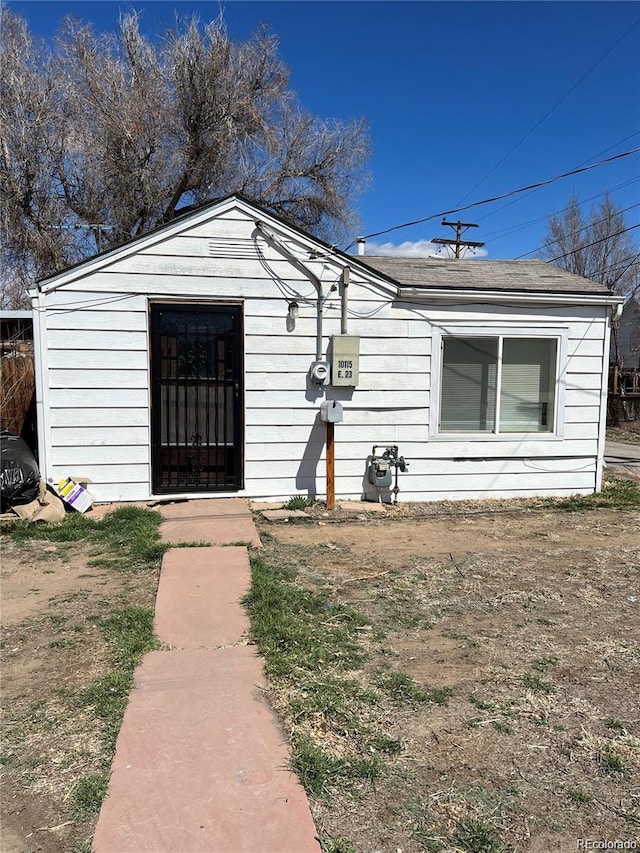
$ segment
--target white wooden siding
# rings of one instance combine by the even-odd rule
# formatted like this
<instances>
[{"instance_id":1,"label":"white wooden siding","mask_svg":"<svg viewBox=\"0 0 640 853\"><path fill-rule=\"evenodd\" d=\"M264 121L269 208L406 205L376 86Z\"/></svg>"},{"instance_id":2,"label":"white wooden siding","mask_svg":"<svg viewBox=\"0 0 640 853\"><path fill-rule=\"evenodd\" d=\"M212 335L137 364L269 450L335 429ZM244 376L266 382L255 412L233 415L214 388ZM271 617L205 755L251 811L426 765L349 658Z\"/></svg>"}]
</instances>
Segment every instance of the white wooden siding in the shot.
<instances>
[{"instance_id":1,"label":"white wooden siding","mask_svg":"<svg viewBox=\"0 0 640 853\"><path fill-rule=\"evenodd\" d=\"M395 303L361 272L354 272L349 290L349 334L360 335L360 382L357 389L329 389L329 396L344 403L344 422L336 426L336 484L338 496L358 498L363 494L367 458L374 444L396 443L410 463L409 472L400 475L401 500L427 500L519 495L584 493L594 490L606 315L604 308L581 306L438 305ZM46 295L49 397L51 428L48 440L50 477L80 474L93 480L91 490L97 500L142 500L150 498L150 428L149 301L243 302L245 343L245 488L240 495L278 499L297 493L325 495L324 426L317 417L322 395L308 385L307 372L316 348L315 291L312 282L261 239L257 239L265 261L255 256L254 222L238 211L192 227L186 235L173 237L65 285ZM490 328L545 326L566 333L568 358L562 369L566 388L563 439L545 435L521 438L482 436L471 439L428 438L430 417L434 417L438 401L430 399L432 331L454 320ZM340 329L340 294L329 293L323 309L323 348ZM339 278L340 268L330 260L315 266L326 290ZM297 293L301 315L293 332L286 332L287 303ZM294 251L303 239L289 241Z\"/></svg>"}]
</instances>

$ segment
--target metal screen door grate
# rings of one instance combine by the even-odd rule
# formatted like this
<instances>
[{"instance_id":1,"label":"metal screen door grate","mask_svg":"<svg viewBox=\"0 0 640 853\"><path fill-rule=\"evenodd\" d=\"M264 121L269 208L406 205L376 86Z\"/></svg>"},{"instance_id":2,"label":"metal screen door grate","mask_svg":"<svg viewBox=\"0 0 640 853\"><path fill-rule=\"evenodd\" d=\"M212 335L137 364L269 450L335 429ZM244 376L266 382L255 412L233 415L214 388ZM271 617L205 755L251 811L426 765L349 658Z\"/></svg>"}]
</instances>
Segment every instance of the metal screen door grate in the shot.
<instances>
[{"instance_id":1,"label":"metal screen door grate","mask_svg":"<svg viewBox=\"0 0 640 853\"><path fill-rule=\"evenodd\" d=\"M152 379L152 456L154 493L233 491L242 487L242 345L242 317L240 308L233 306L184 306L153 304L151 311L152 348L151 357Z\"/></svg>"}]
</instances>

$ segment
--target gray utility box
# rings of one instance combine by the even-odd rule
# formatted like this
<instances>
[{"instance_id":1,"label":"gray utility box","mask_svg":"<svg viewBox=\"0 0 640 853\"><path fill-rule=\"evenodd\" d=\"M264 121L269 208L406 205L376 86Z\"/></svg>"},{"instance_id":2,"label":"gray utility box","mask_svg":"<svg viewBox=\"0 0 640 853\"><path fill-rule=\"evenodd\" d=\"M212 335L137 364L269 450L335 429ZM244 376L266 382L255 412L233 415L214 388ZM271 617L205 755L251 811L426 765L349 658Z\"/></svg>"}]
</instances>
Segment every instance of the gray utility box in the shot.
<instances>
[{"instance_id":1,"label":"gray utility box","mask_svg":"<svg viewBox=\"0 0 640 853\"><path fill-rule=\"evenodd\" d=\"M321 403L320 416L322 422L333 423L339 423L343 421L343 406L337 401L326 400Z\"/></svg>"},{"instance_id":2,"label":"gray utility box","mask_svg":"<svg viewBox=\"0 0 640 853\"><path fill-rule=\"evenodd\" d=\"M331 385L336 386L347 386L354 387L359 384L359 350L360 340L359 336L343 335L333 335L331 343Z\"/></svg>"}]
</instances>

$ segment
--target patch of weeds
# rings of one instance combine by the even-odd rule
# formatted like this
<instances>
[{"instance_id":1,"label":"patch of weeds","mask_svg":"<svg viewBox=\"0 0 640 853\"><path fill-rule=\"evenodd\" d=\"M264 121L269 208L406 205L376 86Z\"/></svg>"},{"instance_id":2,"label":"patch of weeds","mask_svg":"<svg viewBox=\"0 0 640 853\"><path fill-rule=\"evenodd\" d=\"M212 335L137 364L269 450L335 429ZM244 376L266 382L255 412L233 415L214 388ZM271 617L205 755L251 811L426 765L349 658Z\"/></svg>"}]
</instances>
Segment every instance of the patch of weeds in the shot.
<instances>
[{"instance_id":1,"label":"patch of weeds","mask_svg":"<svg viewBox=\"0 0 640 853\"><path fill-rule=\"evenodd\" d=\"M403 747L402 742L383 733L376 733L369 741L369 745L372 750L389 755L397 755L401 752Z\"/></svg>"},{"instance_id":2,"label":"patch of weeds","mask_svg":"<svg viewBox=\"0 0 640 853\"><path fill-rule=\"evenodd\" d=\"M367 758L351 757L335 757L306 736L295 739L291 762L291 766L306 790L318 798L326 797L332 788L339 784L350 783L360 780L373 781L380 773L383 764L378 757Z\"/></svg>"},{"instance_id":3,"label":"patch of weeds","mask_svg":"<svg viewBox=\"0 0 640 853\"><path fill-rule=\"evenodd\" d=\"M606 773L610 775L617 774L626 775L628 771L628 768L619 754L612 748L610 747L599 752L598 757L599 762Z\"/></svg>"},{"instance_id":4,"label":"patch of weeds","mask_svg":"<svg viewBox=\"0 0 640 853\"><path fill-rule=\"evenodd\" d=\"M495 704L493 703L482 700L475 694L470 694L468 697L469 702L475 707L480 710L491 711L495 709Z\"/></svg>"},{"instance_id":5,"label":"patch of weeds","mask_svg":"<svg viewBox=\"0 0 640 853\"><path fill-rule=\"evenodd\" d=\"M396 702L400 704L407 704L424 703L428 701L428 694L416 684L412 677L407 674L399 672L388 672L378 676L376 683L386 694Z\"/></svg>"},{"instance_id":6,"label":"patch of weeds","mask_svg":"<svg viewBox=\"0 0 640 853\"><path fill-rule=\"evenodd\" d=\"M465 634L454 632L445 632L443 636L459 641L464 647L471 648L477 648L480 646L480 642L476 639L472 638Z\"/></svg>"},{"instance_id":7,"label":"patch of weeds","mask_svg":"<svg viewBox=\"0 0 640 853\"><path fill-rule=\"evenodd\" d=\"M532 665L532 669L538 672L545 672L548 667L558 664L558 657L551 655L552 656L542 657L537 659L533 661Z\"/></svg>"},{"instance_id":8,"label":"patch of weeds","mask_svg":"<svg viewBox=\"0 0 640 853\"><path fill-rule=\"evenodd\" d=\"M121 507L97 520L78 513L68 513L62 523L45 525L23 524L13 525L2 533L19 542L29 539L62 542L86 542L95 546L96 551L90 565L111 568L122 571L139 571L155 569L168 546L160 541L159 527L162 521L160 513L135 507Z\"/></svg>"},{"instance_id":9,"label":"patch of weeds","mask_svg":"<svg viewBox=\"0 0 640 853\"><path fill-rule=\"evenodd\" d=\"M619 721L615 719L610 718L605 721L606 728L617 731L621 732L625 731L624 725Z\"/></svg>"},{"instance_id":10,"label":"patch of weeds","mask_svg":"<svg viewBox=\"0 0 640 853\"><path fill-rule=\"evenodd\" d=\"M251 631L261 653L266 658L266 670L271 677L292 677L301 671L319 673L333 667L343 670L353 668L362 663L363 655L358 642L356 628L365 625L366 621L346 606L332 604L327 594L314 592L292 583L294 572L289 568L268 565L263 555L251 555L252 587L243 600L251 619Z\"/></svg>"},{"instance_id":11,"label":"patch of weeds","mask_svg":"<svg viewBox=\"0 0 640 853\"><path fill-rule=\"evenodd\" d=\"M322 853L358 853L357 848L350 842L348 840L341 837L329 837L327 838L320 838L320 844Z\"/></svg>"},{"instance_id":12,"label":"patch of weeds","mask_svg":"<svg viewBox=\"0 0 640 853\"><path fill-rule=\"evenodd\" d=\"M289 704L297 723L307 720L315 723L320 717L327 728L344 736L364 739L369 731L363 716L364 709L378 701L379 695L363 688L353 679L326 676L320 681L317 677L309 680L299 689L290 695ZM375 749L373 741L369 740L370 746Z\"/></svg>"},{"instance_id":13,"label":"patch of weeds","mask_svg":"<svg viewBox=\"0 0 640 853\"><path fill-rule=\"evenodd\" d=\"M522 678L522 682L525 687L533 692L544 693L548 694L553 693L555 689L551 683L542 679L537 675L530 673L526 673Z\"/></svg>"},{"instance_id":14,"label":"patch of weeds","mask_svg":"<svg viewBox=\"0 0 640 853\"><path fill-rule=\"evenodd\" d=\"M432 688L427 691L427 701L440 705L447 705L452 694L452 689L448 687L444 687L442 688Z\"/></svg>"},{"instance_id":15,"label":"patch of weeds","mask_svg":"<svg viewBox=\"0 0 640 853\"><path fill-rule=\"evenodd\" d=\"M591 794L580 789L571 789L567 791L567 796L572 803L579 806L584 806L590 804L594 798Z\"/></svg>"},{"instance_id":16,"label":"patch of weeds","mask_svg":"<svg viewBox=\"0 0 640 853\"><path fill-rule=\"evenodd\" d=\"M298 583L296 569L281 558L277 550L273 555L263 553L251 555L252 587L244 602L251 619L251 632L265 661L265 668L270 678L287 692L286 723L295 731L291 766L308 792L315 797L325 797L332 789L340 788L348 794L353 794L355 781L370 782L379 775L386 760L402 751L402 743L385 732L377 718L377 710L382 698L377 687L364 685L350 674L365 662L361 629L368 622L349 607L333 603L329 590L311 590ZM322 730L326 736L325 743L316 742L308 733Z\"/></svg>"},{"instance_id":17,"label":"patch of weeds","mask_svg":"<svg viewBox=\"0 0 640 853\"><path fill-rule=\"evenodd\" d=\"M503 721L498 721L494 720L491 724L494 729L500 733L507 734L512 734L513 731L509 724Z\"/></svg>"},{"instance_id":18,"label":"patch of weeds","mask_svg":"<svg viewBox=\"0 0 640 853\"><path fill-rule=\"evenodd\" d=\"M489 822L473 818L468 818L457 823L453 841L460 849L469 853L509 853L510 848L499 839L496 829Z\"/></svg>"},{"instance_id":19,"label":"patch of weeds","mask_svg":"<svg viewBox=\"0 0 640 853\"><path fill-rule=\"evenodd\" d=\"M603 490L598 493L585 496L577 496L555 503L556 507L569 512L602 507L610 509L634 509L640 507L640 483L630 480L619 478L611 478L605 482Z\"/></svg>"},{"instance_id":20,"label":"patch of weeds","mask_svg":"<svg viewBox=\"0 0 640 853\"><path fill-rule=\"evenodd\" d=\"M67 637L55 640L49 642L49 648L60 648L58 649L71 648L77 646L77 641L73 639L65 638Z\"/></svg>"},{"instance_id":21,"label":"patch of weeds","mask_svg":"<svg viewBox=\"0 0 640 853\"><path fill-rule=\"evenodd\" d=\"M73 790L73 797L75 810L79 817L86 817L92 815L96 815L99 811L106 794L109 776L108 772L105 770L88 775L79 781L75 786Z\"/></svg>"},{"instance_id":22,"label":"patch of weeds","mask_svg":"<svg viewBox=\"0 0 640 853\"><path fill-rule=\"evenodd\" d=\"M93 706L95 713L104 722L106 746L110 754L113 752L133 681L133 673L145 653L159 647L153 633L153 608L127 607L108 616L96 620L101 629L110 648L110 660L113 670L105 676L96 680L80 694L81 702Z\"/></svg>"},{"instance_id":23,"label":"patch of weeds","mask_svg":"<svg viewBox=\"0 0 640 853\"><path fill-rule=\"evenodd\" d=\"M408 818L409 829L412 836L419 845L421 849L429 853L438 853L445 850L445 844L442 838L436 834L433 824L425 810L424 804L418 801L413 801L406 804L403 810Z\"/></svg>"},{"instance_id":24,"label":"patch of weeds","mask_svg":"<svg viewBox=\"0 0 640 853\"><path fill-rule=\"evenodd\" d=\"M283 504L283 509L290 510L304 510L314 505L314 500L300 495L294 495L287 502Z\"/></svg>"},{"instance_id":25,"label":"patch of weeds","mask_svg":"<svg viewBox=\"0 0 640 853\"><path fill-rule=\"evenodd\" d=\"M394 702L401 704L414 704L431 702L435 704L447 705L452 692L450 688L436 688L424 689L418 686L410 675L400 672L385 672L378 675L376 683Z\"/></svg>"}]
</instances>

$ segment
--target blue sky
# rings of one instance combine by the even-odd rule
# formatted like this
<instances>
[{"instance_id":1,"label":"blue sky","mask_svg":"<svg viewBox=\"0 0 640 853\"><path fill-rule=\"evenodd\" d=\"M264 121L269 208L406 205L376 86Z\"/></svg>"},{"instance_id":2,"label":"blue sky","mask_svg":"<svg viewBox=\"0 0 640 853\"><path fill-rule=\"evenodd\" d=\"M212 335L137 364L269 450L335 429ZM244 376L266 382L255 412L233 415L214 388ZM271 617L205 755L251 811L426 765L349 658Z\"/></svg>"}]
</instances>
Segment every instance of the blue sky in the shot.
<instances>
[{"instance_id":1,"label":"blue sky","mask_svg":"<svg viewBox=\"0 0 640 853\"><path fill-rule=\"evenodd\" d=\"M364 116L369 123L372 143L371 185L357 203L364 235L510 191L640 146L640 4L633 2L309 2L174 2L74 2L35 2L8 2L9 7L28 18L32 31L49 39L66 12L91 21L97 31L113 29L120 10L141 9L145 31L151 35L180 13L196 12L204 20L217 16L221 4L231 36L242 40L264 21L279 38L282 57L291 69L291 83L305 107L319 116L349 119ZM512 199L482 206L447 217L480 224L467 236L487 242L483 253L494 258L514 258L540 247L545 228L544 218L565 206L571 191L589 208L607 189L624 213L628 227L640 222L640 154L636 154ZM366 252L380 251L380 244L393 244L383 251L419 252L421 242L453 233L436 219L369 240ZM640 227L631 233L640 244Z\"/></svg>"}]
</instances>

